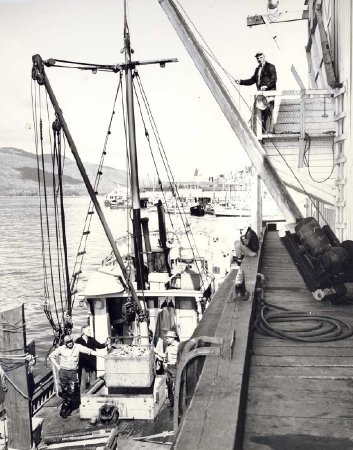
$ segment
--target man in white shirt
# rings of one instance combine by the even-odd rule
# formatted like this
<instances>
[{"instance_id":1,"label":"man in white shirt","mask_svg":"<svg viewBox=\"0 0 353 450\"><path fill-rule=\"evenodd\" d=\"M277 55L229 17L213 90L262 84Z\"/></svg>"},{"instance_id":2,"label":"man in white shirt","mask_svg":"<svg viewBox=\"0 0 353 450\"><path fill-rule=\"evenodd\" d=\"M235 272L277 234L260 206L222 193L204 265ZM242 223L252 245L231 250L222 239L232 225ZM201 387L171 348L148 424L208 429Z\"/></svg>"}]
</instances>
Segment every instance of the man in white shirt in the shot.
<instances>
[{"instance_id":1,"label":"man in white shirt","mask_svg":"<svg viewBox=\"0 0 353 450\"><path fill-rule=\"evenodd\" d=\"M73 401L75 396L78 391L78 369L80 353L84 353L89 355L100 356L96 351L82 345L74 343L73 339L71 335L66 335L64 338L64 344L56 348L49 356L49 358L52 363L59 371L59 381L62 393L63 402L61 407L60 414L61 417L66 418L70 415L73 409ZM59 355L60 360L59 365L56 359Z\"/></svg>"},{"instance_id":2,"label":"man in white shirt","mask_svg":"<svg viewBox=\"0 0 353 450\"><path fill-rule=\"evenodd\" d=\"M159 357L163 358L163 361L166 365L165 371L166 375L166 381L168 394L169 406L171 412L173 411L174 401L174 381L176 373L176 369L178 350L180 343L178 340L178 337L175 331L170 330L166 333L165 338L166 345L167 345L165 353L160 353L155 350L155 352Z\"/></svg>"}]
</instances>

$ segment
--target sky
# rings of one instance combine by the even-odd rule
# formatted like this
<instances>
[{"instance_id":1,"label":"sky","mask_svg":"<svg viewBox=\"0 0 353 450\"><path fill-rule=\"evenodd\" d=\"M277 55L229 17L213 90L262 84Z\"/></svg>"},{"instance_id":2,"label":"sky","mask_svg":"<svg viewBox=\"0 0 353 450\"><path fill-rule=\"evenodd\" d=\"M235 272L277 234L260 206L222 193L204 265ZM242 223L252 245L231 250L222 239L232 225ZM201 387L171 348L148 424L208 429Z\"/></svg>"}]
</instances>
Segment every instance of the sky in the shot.
<instances>
[{"instance_id":1,"label":"sky","mask_svg":"<svg viewBox=\"0 0 353 450\"><path fill-rule=\"evenodd\" d=\"M250 162L239 142L157 0L128 0L128 19L134 56L138 61L177 57L178 61L161 69L158 65L140 66L138 70L174 177L179 180L191 180L197 168L202 179L240 170ZM44 60L52 58L103 64L115 64L123 61L123 0L0 0L0 45L2 57L2 69L0 77L0 147L14 147L35 153L35 144L32 115L31 82L32 55L39 53ZM216 56L221 65L235 78L250 78L256 67L255 53L260 50L264 52L268 61L276 65L278 76L278 89L298 89L288 67L287 59L294 63L304 82L308 82L305 52L307 22L302 21L273 25L282 53L278 50L266 26L246 27L246 16L267 12L267 0L179 0L178 4L184 9L199 33ZM77 147L82 160L98 164L107 130L118 80L117 74L84 72L75 70L48 68L46 72ZM125 170L125 148L120 111L117 108L105 163L112 167ZM155 179L155 173L148 146L137 118L137 144L139 171L141 175ZM231 94L236 102L242 97L250 104L254 88L242 86L237 90L230 85ZM296 11L304 9L304 0L280 0L280 10ZM242 105L241 110L247 120L251 117L246 105Z\"/></svg>"}]
</instances>

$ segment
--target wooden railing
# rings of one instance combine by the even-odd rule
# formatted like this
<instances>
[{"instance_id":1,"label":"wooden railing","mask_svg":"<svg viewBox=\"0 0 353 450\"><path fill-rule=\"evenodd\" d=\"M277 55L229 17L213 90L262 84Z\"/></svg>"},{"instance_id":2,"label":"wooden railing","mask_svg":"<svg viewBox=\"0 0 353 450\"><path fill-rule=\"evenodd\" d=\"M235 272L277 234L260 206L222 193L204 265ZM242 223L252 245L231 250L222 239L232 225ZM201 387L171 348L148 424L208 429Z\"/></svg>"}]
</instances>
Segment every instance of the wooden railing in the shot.
<instances>
[{"instance_id":1,"label":"wooden railing","mask_svg":"<svg viewBox=\"0 0 353 450\"><path fill-rule=\"evenodd\" d=\"M258 91L254 98L254 104L252 126L254 132L258 139L262 139L264 135L268 134L273 135L297 135L300 139L304 139L306 133L317 135L322 134L334 133L335 129L334 114L334 91L309 89L308 90L276 91ZM262 129L262 112L260 108L256 107L256 100L262 98L258 96L265 96L268 101L274 100L274 108L271 123L267 134ZM261 100L258 105L261 106Z\"/></svg>"},{"instance_id":2,"label":"wooden railing","mask_svg":"<svg viewBox=\"0 0 353 450\"><path fill-rule=\"evenodd\" d=\"M54 378L52 372L48 372L38 380L35 380L35 384L33 393L32 398L32 416L34 416L55 394L54 382Z\"/></svg>"}]
</instances>

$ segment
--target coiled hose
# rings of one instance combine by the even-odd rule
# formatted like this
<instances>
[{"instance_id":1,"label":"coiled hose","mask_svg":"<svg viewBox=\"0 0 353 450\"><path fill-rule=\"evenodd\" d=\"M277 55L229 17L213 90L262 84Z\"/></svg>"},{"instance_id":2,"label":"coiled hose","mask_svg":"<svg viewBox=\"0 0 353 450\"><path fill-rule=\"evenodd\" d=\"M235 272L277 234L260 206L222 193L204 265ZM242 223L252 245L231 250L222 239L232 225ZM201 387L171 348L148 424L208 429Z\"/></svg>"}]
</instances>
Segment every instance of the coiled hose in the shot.
<instances>
[{"instance_id":1,"label":"coiled hose","mask_svg":"<svg viewBox=\"0 0 353 450\"><path fill-rule=\"evenodd\" d=\"M261 300L262 305L259 316L255 323L255 327L261 334L278 338L304 342L326 342L339 340L347 338L353 335L353 329L349 324L341 320L328 316L316 314L312 312L293 311ZM300 327L291 328L290 325L294 322L302 323ZM305 322L311 322L306 325Z\"/></svg>"}]
</instances>

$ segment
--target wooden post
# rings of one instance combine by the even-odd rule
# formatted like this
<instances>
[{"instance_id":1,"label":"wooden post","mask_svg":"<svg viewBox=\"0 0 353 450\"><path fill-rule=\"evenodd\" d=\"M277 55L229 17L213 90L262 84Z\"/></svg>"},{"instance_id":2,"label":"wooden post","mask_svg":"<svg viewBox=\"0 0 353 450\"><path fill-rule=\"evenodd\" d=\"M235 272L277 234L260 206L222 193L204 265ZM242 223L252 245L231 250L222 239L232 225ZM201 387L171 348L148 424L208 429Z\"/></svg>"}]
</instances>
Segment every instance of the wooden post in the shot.
<instances>
[{"instance_id":1,"label":"wooden post","mask_svg":"<svg viewBox=\"0 0 353 450\"><path fill-rule=\"evenodd\" d=\"M251 186L252 205L251 216L252 229L256 232L259 237L261 237L262 229L262 204L261 183L261 179L257 173L253 178L253 182Z\"/></svg>"},{"instance_id":2,"label":"wooden post","mask_svg":"<svg viewBox=\"0 0 353 450\"><path fill-rule=\"evenodd\" d=\"M24 310L24 305L22 304L14 308L12 307L5 308L0 311L0 338L1 354L0 363L5 372L7 378L6 383L8 389L5 396L5 403L8 431L8 442L9 448L19 450L28 450L32 448L32 427L31 404L29 400L29 391L27 371L27 366L25 362L24 356L26 352L26 340Z\"/></svg>"}]
</instances>

